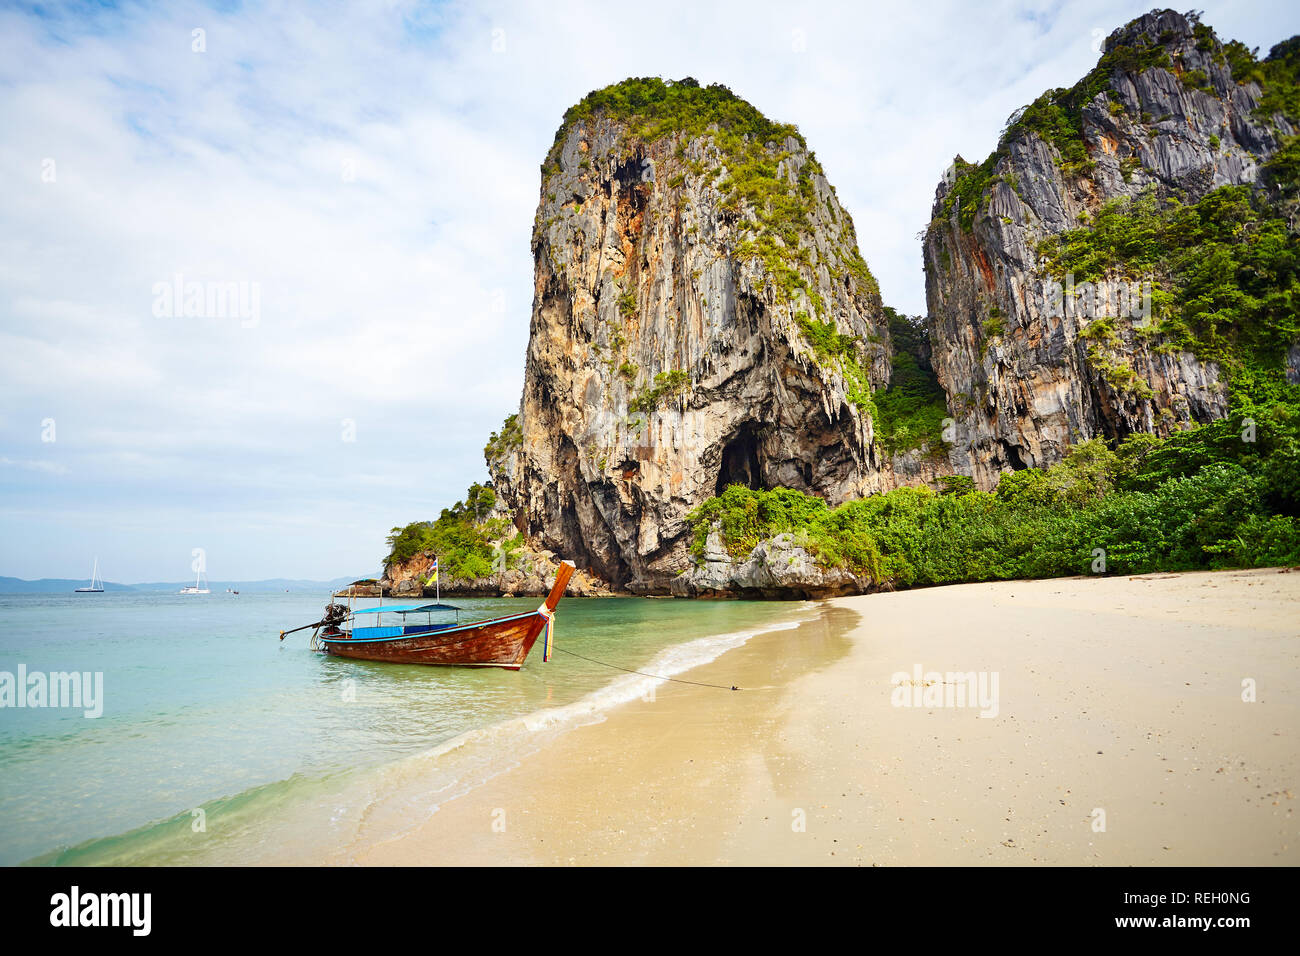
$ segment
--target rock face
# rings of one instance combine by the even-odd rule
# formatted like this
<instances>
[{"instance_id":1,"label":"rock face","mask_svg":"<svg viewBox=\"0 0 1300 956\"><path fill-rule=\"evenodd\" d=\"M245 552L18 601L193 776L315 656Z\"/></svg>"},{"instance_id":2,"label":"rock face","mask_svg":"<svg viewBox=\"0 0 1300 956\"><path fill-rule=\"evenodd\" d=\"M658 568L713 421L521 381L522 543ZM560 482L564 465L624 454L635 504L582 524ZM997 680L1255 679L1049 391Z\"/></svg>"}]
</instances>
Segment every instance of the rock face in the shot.
<instances>
[{"instance_id":1,"label":"rock face","mask_svg":"<svg viewBox=\"0 0 1300 956\"><path fill-rule=\"evenodd\" d=\"M759 543L744 559L735 559L725 549L718 532L709 535L703 561L683 572L672 580L671 592L678 597L710 597L733 596L753 598L796 598L811 599L868 592L876 587L869 576L854 574L846 569L830 569L823 567L787 533Z\"/></svg>"},{"instance_id":2,"label":"rock face","mask_svg":"<svg viewBox=\"0 0 1300 956\"><path fill-rule=\"evenodd\" d=\"M535 545L567 556L612 584L633 591L667 593L677 572L688 565L686 514L729 484L798 488L836 503L889 486L873 441L869 391L889 381L889 339L875 282L860 258L852 223L796 129L770 123L724 88L633 80L594 94L568 113L545 166L534 230L535 292L517 439L489 452L489 466L500 504ZM690 105L690 123L675 125L660 107L680 101Z\"/></svg>"},{"instance_id":3,"label":"rock face","mask_svg":"<svg viewBox=\"0 0 1300 956\"><path fill-rule=\"evenodd\" d=\"M1218 186L1254 183L1261 164L1294 129L1279 115L1266 120L1252 116L1262 93L1257 82L1235 83L1220 43L1208 29L1170 10L1145 15L1109 36L1096 78L1098 93L1082 104L1082 135L1091 169L1075 164L1038 133L1013 122L999 147L982 197L960 194L961 178L980 171L958 161L939 185L924 248L928 306L932 325L933 364L957 422L952 465L988 489L1006 469L1055 464L1071 443L1099 436L1114 439L1137 431L1164 434L1179 426L1225 416L1227 408L1226 386L1219 368L1186 352L1167 352L1124 309L1123 299L1087 310L1068 293L1069 277L1044 274L1036 249L1041 239L1080 226L1106 201L1152 190L1158 198L1176 196L1193 203ZM1134 374L1108 375L1079 333L1098 313L1121 316L1109 348ZM1117 276L1106 292L1128 289ZM1067 289L1058 301L1050 282Z\"/></svg>"},{"instance_id":4,"label":"rock face","mask_svg":"<svg viewBox=\"0 0 1300 956\"><path fill-rule=\"evenodd\" d=\"M693 81L630 80L593 93L567 112L545 163L532 241L535 286L522 402L486 450L498 518L506 515L527 541L524 564L483 579L443 584L468 593L544 593L559 555L578 564L573 594L611 590L682 595L819 596L868 590L871 581L822 567L788 535L760 543L748 556L730 556L714 533L699 563L689 554L691 510L735 482L756 489L787 487L824 498L830 505L908 484L935 484L955 472L990 490L1006 470L1054 465L1078 441L1160 433L1227 415L1225 371L1166 340L1146 313L1140 276L1108 275L1085 288L1052 271L1049 239L1091 223L1110 201L1145 197L1195 203L1217 187L1255 183L1266 160L1296 131L1283 115L1256 116L1265 93L1254 79L1237 83L1231 66L1242 59L1194 19L1164 10L1141 17L1110 35L1097 68L1069 90L1054 90L1012 118L994 154L977 167L958 159L939 185L923 247L929 322L904 322L881 304L878 288L858 250L853 224L796 128L771 122L724 87L701 88ZM383 585L395 594L423 593L419 555L411 567L390 566ZM1292 381L1300 378L1299 344L1287 357Z\"/></svg>"}]
</instances>

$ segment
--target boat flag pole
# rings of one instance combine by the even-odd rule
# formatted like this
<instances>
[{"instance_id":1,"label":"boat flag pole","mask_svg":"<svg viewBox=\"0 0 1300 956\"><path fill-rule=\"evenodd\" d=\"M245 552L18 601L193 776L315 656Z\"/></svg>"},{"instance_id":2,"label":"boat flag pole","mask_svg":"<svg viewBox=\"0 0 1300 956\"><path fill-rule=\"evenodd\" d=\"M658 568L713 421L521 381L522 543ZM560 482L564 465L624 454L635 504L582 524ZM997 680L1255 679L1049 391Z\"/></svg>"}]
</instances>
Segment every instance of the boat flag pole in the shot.
<instances>
[{"instance_id":1,"label":"boat flag pole","mask_svg":"<svg viewBox=\"0 0 1300 956\"><path fill-rule=\"evenodd\" d=\"M429 583L435 584L435 602L440 604L440 591L439 568L439 563L436 555L432 565L428 570L432 571L432 575L426 583L426 588Z\"/></svg>"}]
</instances>

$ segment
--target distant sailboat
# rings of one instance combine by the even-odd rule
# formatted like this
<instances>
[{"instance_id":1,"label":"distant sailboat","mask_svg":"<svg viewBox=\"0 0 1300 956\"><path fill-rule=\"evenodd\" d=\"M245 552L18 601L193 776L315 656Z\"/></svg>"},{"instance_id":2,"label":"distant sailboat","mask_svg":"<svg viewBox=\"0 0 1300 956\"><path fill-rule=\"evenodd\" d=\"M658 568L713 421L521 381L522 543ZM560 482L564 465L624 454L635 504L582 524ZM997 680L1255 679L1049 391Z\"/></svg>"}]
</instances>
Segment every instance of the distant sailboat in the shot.
<instances>
[{"instance_id":1,"label":"distant sailboat","mask_svg":"<svg viewBox=\"0 0 1300 956\"><path fill-rule=\"evenodd\" d=\"M192 586L185 586L177 593L184 594L209 594L211 589L202 585L203 572L201 570L196 573L196 584Z\"/></svg>"},{"instance_id":2,"label":"distant sailboat","mask_svg":"<svg viewBox=\"0 0 1300 956\"><path fill-rule=\"evenodd\" d=\"M103 584L98 575L98 563L96 557L94 563L94 567L92 573L92 578L90 586L75 589L74 593L104 593Z\"/></svg>"}]
</instances>

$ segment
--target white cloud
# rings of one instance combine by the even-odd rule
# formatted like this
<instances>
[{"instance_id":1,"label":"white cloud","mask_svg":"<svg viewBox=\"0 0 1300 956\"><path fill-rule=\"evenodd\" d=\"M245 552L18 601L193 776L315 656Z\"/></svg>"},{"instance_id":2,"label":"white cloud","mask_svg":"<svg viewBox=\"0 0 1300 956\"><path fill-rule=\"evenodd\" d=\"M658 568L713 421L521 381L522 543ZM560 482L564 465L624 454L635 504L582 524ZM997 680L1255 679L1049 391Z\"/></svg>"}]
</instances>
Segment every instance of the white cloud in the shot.
<instances>
[{"instance_id":1,"label":"white cloud","mask_svg":"<svg viewBox=\"0 0 1300 956\"><path fill-rule=\"evenodd\" d=\"M67 467L57 462L42 460L16 460L5 457L0 457L0 467L21 469L53 475L67 474Z\"/></svg>"},{"instance_id":2,"label":"white cloud","mask_svg":"<svg viewBox=\"0 0 1300 956\"><path fill-rule=\"evenodd\" d=\"M913 313L925 309L917 230L927 221L935 182L955 152L975 160L991 149L1005 116L1049 86L1071 83L1095 62L1092 29L1110 30L1145 9L1128 3L1030 6L1022 3L874 5L518 3L377 3L218 9L197 4L131 5L97 13L0 11L0 443L3 457L0 572L28 577L71 574L94 539L124 580L181 577L194 536L208 535L232 576L329 576L374 570L388 526L435 514L482 476L481 445L519 400L532 291L530 235L540 164L564 110L588 91L630 75L688 76L729 85L773 118L798 123L854 216L864 253L891 304ZM154 318L152 288L179 273L191 281L259 283L261 319L250 329L235 319ZM1267 46L1295 31L1297 16L1288 6L1259 3L1209 8L1204 18L1224 35ZM206 29L206 53L191 52L193 27ZM56 421L58 441L42 441L42 421ZM342 441L342 420L355 421L357 442Z\"/></svg>"}]
</instances>

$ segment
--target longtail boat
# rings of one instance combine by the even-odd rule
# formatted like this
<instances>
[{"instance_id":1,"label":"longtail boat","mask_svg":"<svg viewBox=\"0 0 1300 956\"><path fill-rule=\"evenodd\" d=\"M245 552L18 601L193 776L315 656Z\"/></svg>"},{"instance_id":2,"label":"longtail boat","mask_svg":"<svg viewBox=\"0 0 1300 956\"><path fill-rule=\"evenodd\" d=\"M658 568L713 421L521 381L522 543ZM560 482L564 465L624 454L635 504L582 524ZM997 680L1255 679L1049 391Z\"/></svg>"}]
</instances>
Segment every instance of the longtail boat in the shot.
<instances>
[{"instance_id":1,"label":"longtail boat","mask_svg":"<svg viewBox=\"0 0 1300 956\"><path fill-rule=\"evenodd\" d=\"M316 627L311 645L333 656L399 663L473 667L497 667L518 671L538 638L545 633L543 660L549 660L553 635L555 610L576 567L571 561L561 562L552 588L546 600L536 610L490 619L460 623L460 608L437 601L431 604L387 605L353 609L337 604L328 604L323 620L294 630ZM432 615L455 611L456 620L435 624ZM292 631L281 631L281 640Z\"/></svg>"}]
</instances>

